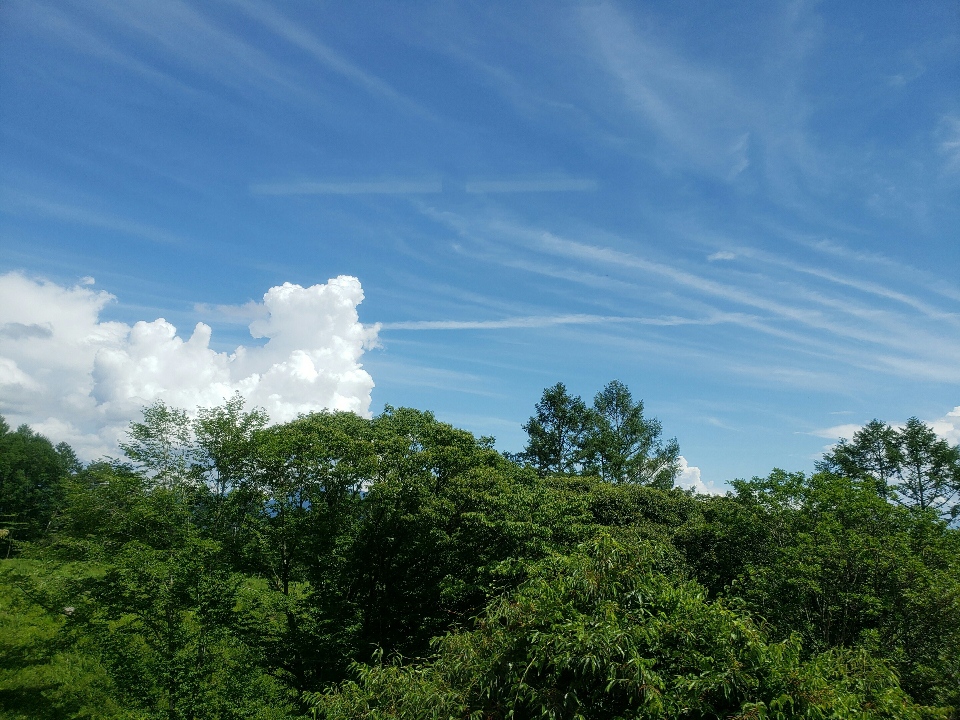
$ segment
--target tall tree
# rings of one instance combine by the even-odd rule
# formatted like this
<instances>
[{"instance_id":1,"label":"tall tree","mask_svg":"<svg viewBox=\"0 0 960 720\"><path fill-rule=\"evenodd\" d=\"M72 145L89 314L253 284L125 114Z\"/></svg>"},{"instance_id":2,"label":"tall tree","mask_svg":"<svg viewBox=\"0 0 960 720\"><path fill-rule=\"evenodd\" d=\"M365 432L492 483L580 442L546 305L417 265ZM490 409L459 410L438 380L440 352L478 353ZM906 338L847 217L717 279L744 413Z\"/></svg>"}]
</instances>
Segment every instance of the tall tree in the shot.
<instances>
[{"instance_id":1,"label":"tall tree","mask_svg":"<svg viewBox=\"0 0 960 720\"><path fill-rule=\"evenodd\" d=\"M589 425L589 411L583 399L569 395L563 383L559 383L544 390L541 399L535 406L536 412L522 427L530 437L522 457L531 463L541 475L568 473L574 473L580 468L583 461L583 441Z\"/></svg>"},{"instance_id":2,"label":"tall tree","mask_svg":"<svg viewBox=\"0 0 960 720\"><path fill-rule=\"evenodd\" d=\"M15 540L34 540L44 533L49 522L63 501L65 476L77 470L79 464L72 450L64 444L54 447L47 438L23 425L13 432L0 416L0 528L9 531L1 538L4 556L11 548L8 543Z\"/></svg>"},{"instance_id":3,"label":"tall tree","mask_svg":"<svg viewBox=\"0 0 960 720\"><path fill-rule=\"evenodd\" d=\"M249 464L252 438L256 432L266 426L269 417L261 407L246 411L243 397L238 393L219 407L199 409L192 425L197 446L195 470L203 475L209 487L219 499L225 497L250 471Z\"/></svg>"},{"instance_id":4,"label":"tall tree","mask_svg":"<svg viewBox=\"0 0 960 720\"><path fill-rule=\"evenodd\" d=\"M897 468L902 460L896 432L887 424L875 418L854 434L851 440L843 439L817 463L817 469L855 479L873 478L879 495L886 497L890 490L890 484L896 481Z\"/></svg>"},{"instance_id":5,"label":"tall tree","mask_svg":"<svg viewBox=\"0 0 960 720\"><path fill-rule=\"evenodd\" d=\"M634 401L625 383L615 380L609 383L595 397L584 445L587 471L595 472L607 481L621 483L634 483L667 489L672 487L679 470L679 448L675 438L664 443L661 440L662 427L658 420L644 418L642 401Z\"/></svg>"},{"instance_id":6,"label":"tall tree","mask_svg":"<svg viewBox=\"0 0 960 720\"><path fill-rule=\"evenodd\" d=\"M931 427L913 416L901 429L896 429L878 420L873 420L856 433L850 441L842 440L817 464L818 469L851 478L872 480L881 496L890 498L902 505L936 512L945 519L955 519L960 513L960 446L952 446L945 440L938 437Z\"/></svg>"},{"instance_id":7,"label":"tall tree","mask_svg":"<svg viewBox=\"0 0 960 720\"><path fill-rule=\"evenodd\" d=\"M901 503L917 507L922 510L931 509L945 517L956 518L960 512L960 446L951 446L946 440L938 438L932 428L913 416L897 434L900 462L898 469L897 500Z\"/></svg>"},{"instance_id":8,"label":"tall tree","mask_svg":"<svg viewBox=\"0 0 960 720\"><path fill-rule=\"evenodd\" d=\"M186 411L166 405L161 399L143 410L143 422L131 422L127 434L128 440L119 445L125 454L159 486L173 487L187 482L196 454L191 423Z\"/></svg>"}]
</instances>

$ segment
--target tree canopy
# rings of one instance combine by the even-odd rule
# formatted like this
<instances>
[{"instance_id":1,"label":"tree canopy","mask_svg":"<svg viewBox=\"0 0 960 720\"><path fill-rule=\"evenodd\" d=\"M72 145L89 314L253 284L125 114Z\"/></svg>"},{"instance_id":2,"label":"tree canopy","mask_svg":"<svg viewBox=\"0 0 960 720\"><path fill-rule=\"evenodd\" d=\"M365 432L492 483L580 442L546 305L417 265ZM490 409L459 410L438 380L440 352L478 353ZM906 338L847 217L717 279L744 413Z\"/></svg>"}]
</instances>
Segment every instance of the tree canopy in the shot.
<instances>
[{"instance_id":1,"label":"tree canopy","mask_svg":"<svg viewBox=\"0 0 960 720\"><path fill-rule=\"evenodd\" d=\"M536 405L536 413L523 426L529 437L526 448L519 458L532 464L540 474L571 474L596 475L610 482L639 484L669 489L679 473L679 447L675 439L663 443L661 425L657 419L644 417L643 401L634 400L630 391L621 381L609 382L595 397L590 408L581 398L569 395L562 382L544 390L541 400Z\"/></svg>"},{"instance_id":2,"label":"tree canopy","mask_svg":"<svg viewBox=\"0 0 960 720\"><path fill-rule=\"evenodd\" d=\"M945 518L953 519L960 515L960 445L950 445L944 438L939 438L931 427L914 417L907 420L902 428L896 429L878 420L873 420L854 434L852 440L842 439L823 459L818 465L821 469L851 477L872 479L881 495L907 506L933 511Z\"/></svg>"},{"instance_id":3,"label":"tree canopy","mask_svg":"<svg viewBox=\"0 0 960 720\"><path fill-rule=\"evenodd\" d=\"M220 406L190 412L156 403L130 429L123 459L80 464L68 447L56 447L28 428L0 427L0 522L8 558L0 561L0 718L63 718L558 718L953 718L960 707L960 530L949 523L954 450L916 420L897 430L877 421L826 454L815 475L775 470L765 477L734 481L726 496L702 496L673 487L678 449L622 383L612 382L588 406L559 384L545 390L528 425L528 449L517 459L499 454L491 438L478 438L421 410L389 407L371 419L344 412L313 413L279 425L235 397Z\"/></svg>"}]
</instances>

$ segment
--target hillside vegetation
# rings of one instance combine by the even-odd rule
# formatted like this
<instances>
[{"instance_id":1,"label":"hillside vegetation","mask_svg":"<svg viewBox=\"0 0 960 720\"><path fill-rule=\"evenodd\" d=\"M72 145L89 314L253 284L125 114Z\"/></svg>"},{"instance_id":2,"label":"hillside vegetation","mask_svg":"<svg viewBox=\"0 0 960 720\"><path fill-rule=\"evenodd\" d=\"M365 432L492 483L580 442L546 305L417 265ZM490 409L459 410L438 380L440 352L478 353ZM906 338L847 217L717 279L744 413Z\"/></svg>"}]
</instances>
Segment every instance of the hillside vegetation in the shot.
<instances>
[{"instance_id":1,"label":"hillside vegetation","mask_svg":"<svg viewBox=\"0 0 960 720\"><path fill-rule=\"evenodd\" d=\"M675 488L679 450L622 383L612 382L589 405L559 384L546 390L525 427L530 439L524 453L503 455L486 439L438 421L430 412L390 407L372 419L336 412L311 414L277 426L237 398L193 415L157 402L129 430L123 458L81 464L68 446L55 446L26 427L0 432L0 718L486 718L960 718L960 532L954 525L960 492L960 452L915 419L899 430L875 421L825 456L814 475L773 470L768 477L736 481L727 496L704 496Z\"/></svg>"}]
</instances>

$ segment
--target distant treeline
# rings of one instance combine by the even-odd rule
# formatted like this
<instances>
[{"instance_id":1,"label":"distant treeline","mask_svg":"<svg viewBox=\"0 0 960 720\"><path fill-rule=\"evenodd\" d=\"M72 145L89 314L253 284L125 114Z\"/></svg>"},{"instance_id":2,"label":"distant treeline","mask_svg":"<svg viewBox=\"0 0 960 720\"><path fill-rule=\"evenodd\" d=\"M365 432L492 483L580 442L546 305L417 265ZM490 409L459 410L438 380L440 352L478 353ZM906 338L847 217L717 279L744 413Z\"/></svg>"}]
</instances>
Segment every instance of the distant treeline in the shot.
<instances>
[{"instance_id":1,"label":"distant treeline","mask_svg":"<svg viewBox=\"0 0 960 720\"><path fill-rule=\"evenodd\" d=\"M876 420L826 454L812 476L775 470L767 477L734 481L727 496L703 496L674 487L680 448L616 380L588 404L558 384L546 390L524 428L530 438L522 454L500 454L492 441L440 422L429 412L389 407L371 420L344 412L314 413L277 426L238 398L193 414L156 402L130 427L121 459L82 464L69 447L0 421L0 668L0 718L379 718L960 718L960 531L952 525L960 507L960 452L915 418L898 430Z\"/></svg>"}]
</instances>

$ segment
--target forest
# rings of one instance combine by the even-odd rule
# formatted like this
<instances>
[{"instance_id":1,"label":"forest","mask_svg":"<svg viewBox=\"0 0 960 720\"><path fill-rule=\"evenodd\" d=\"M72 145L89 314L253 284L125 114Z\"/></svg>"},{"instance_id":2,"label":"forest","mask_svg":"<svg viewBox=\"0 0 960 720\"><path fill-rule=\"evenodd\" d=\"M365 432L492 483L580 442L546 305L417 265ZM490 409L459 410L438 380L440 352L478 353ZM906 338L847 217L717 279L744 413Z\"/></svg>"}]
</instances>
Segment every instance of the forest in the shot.
<instances>
[{"instance_id":1,"label":"forest","mask_svg":"<svg viewBox=\"0 0 960 720\"><path fill-rule=\"evenodd\" d=\"M765 477L737 480L723 497L676 488L679 448L624 384L613 380L588 403L558 384L545 390L524 428L529 439L523 453L499 453L491 437L476 437L421 410L387 407L372 419L341 411L313 413L279 425L237 396L218 407L184 410L156 402L129 429L120 456L82 464L69 446L0 422L0 718L270 719L291 718L597 718L960 718L960 451L915 417L899 427L875 420L825 454L812 474L774 469Z\"/></svg>"}]
</instances>

